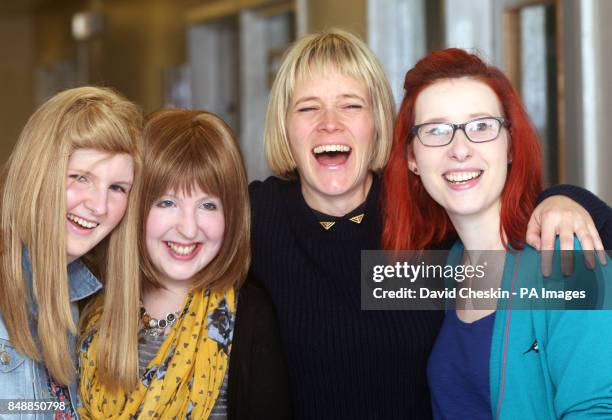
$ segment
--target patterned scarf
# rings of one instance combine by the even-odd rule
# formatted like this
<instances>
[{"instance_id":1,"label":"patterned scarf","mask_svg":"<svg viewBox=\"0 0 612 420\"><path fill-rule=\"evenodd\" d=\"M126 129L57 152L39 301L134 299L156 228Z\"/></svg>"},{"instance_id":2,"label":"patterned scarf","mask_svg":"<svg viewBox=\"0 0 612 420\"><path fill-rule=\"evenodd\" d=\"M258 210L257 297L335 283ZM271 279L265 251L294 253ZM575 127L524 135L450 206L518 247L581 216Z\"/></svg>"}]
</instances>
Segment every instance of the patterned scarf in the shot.
<instances>
[{"instance_id":1,"label":"patterned scarf","mask_svg":"<svg viewBox=\"0 0 612 420\"><path fill-rule=\"evenodd\" d=\"M82 419L97 419L166 418L193 419L208 418L218 397L228 366L228 359L235 319L235 294L232 289L225 293L197 292L187 300L179 318L172 328L156 355L151 361L136 390L128 394L108 390L98 381L96 363L97 335L95 331L82 342L80 353L80 393L83 405L78 411ZM88 327L94 324L98 318L92 317Z\"/></svg>"}]
</instances>

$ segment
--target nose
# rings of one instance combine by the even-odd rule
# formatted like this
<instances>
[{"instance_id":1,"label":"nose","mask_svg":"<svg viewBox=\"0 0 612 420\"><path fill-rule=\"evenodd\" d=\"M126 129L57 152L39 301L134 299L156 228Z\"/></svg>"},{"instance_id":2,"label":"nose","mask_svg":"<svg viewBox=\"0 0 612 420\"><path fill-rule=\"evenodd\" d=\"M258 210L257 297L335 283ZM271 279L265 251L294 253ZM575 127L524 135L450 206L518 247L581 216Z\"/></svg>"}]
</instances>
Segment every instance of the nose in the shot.
<instances>
[{"instance_id":1,"label":"nose","mask_svg":"<svg viewBox=\"0 0 612 420\"><path fill-rule=\"evenodd\" d=\"M318 128L323 131L332 132L339 130L341 128L341 124L339 120L338 116L335 110L331 108L324 108L321 114L321 117Z\"/></svg>"},{"instance_id":2,"label":"nose","mask_svg":"<svg viewBox=\"0 0 612 420\"><path fill-rule=\"evenodd\" d=\"M177 224L177 230L180 235L187 239L194 239L197 234L197 226L196 217L194 213L190 211L183 211L179 220Z\"/></svg>"},{"instance_id":3,"label":"nose","mask_svg":"<svg viewBox=\"0 0 612 420\"><path fill-rule=\"evenodd\" d=\"M468 139L462 129L456 130L453 138L449 146L448 153L450 158L457 161L462 162L466 160L472 156L472 143Z\"/></svg>"},{"instance_id":4,"label":"nose","mask_svg":"<svg viewBox=\"0 0 612 420\"><path fill-rule=\"evenodd\" d=\"M99 188L95 187L90 190L90 192L85 202L85 206L93 215L97 216L101 216L107 213L108 203L108 192L106 188Z\"/></svg>"}]
</instances>

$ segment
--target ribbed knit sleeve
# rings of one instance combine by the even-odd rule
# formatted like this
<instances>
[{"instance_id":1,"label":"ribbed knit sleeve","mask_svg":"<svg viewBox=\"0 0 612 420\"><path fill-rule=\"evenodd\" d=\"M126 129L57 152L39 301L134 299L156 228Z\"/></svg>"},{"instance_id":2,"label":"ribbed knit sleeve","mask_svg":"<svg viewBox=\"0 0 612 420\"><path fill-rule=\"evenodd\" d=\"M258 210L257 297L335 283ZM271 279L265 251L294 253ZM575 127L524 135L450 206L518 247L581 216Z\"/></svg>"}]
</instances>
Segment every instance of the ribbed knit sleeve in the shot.
<instances>
[{"instance_id":1,"label":"ribbed knit sleeve","mask_svg":"<svg viewBox=\"0 0 612 420\"><path fill-rule=\"evenodd\" d=\"M556 195L564 195L575 201L587 210L591 216L600 235L605 249L612 250L612 208L596 196L586 189L577 186L566 184L560 184L551 187L542 192L538 197L538 204L547 198Z\"/></svg>"},{"instance_id":2,"label":"ribbed knit sleeve","mask_svg":"<svg viewBox=\"0 0 612 420\"><path fill-rule=\"evenodd\" d=\"M365 203L363 220L359 224L342 217L330 230L323 229L301 195L299 183L270 178L264 182L254 182L250 187L253 212L253 259L251 272L269 291L277 311L282 342L287 356L294 410L297 419L427 419L431 417L430 399L426 379L426 367L428 356L440 326L442 314L431 311L361 311L360 284L361 250L378 249L381 226L378 205L380 183L376 179Z\"/></svg>"}]
</instances>

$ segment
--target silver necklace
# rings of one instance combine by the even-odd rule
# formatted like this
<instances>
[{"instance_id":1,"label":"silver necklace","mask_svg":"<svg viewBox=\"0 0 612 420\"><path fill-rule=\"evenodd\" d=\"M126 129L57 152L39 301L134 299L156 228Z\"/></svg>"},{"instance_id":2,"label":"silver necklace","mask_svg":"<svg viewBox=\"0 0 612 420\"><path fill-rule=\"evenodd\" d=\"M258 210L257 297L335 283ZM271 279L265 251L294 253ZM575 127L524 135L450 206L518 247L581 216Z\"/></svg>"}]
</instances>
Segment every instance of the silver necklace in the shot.
<instances>
[{"instance_id":1,"label":"silver necklace","mask_svg":"<svg viewBox=\"0 0 612 420\"><path fill-rule=\"evenodd\" d=\"M160 336L164 335L166 328L170 327L177 321L178 317L178 312L173 312L169 313L164 317L160 319L153 318L146 310L141 303L140 312L140 316L143 326L143 330L144 334L150 336Z\"/></svg>"}]
</instances>

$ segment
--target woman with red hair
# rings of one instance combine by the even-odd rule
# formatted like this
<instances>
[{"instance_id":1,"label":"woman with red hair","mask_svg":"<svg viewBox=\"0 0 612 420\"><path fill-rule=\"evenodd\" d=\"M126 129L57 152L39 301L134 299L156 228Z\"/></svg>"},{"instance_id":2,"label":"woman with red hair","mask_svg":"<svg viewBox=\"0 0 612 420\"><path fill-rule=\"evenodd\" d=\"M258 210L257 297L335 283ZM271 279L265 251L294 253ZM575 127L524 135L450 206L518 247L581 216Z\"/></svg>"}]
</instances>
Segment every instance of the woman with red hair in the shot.
<instances>
[{"instance_id":1,"label":"woman with red hair","mask_svg":"<svg viewBox=\"0 0 612 420\"><path fill-rule=\"evenodd\" d=\"M384 246L388 249L425 249L435 247L455 233L460 239L451 252L472 265L482 262L482 250L495 251L486 256L501 257L500 264L489 264L486 275L487 284L504 289L509 285L516 288L523 284L544 284L539 268L541 254L525 243L527 227L541 189L541 159L537 136L518 95L502 72L463 50L449 49L429 54L406 74L404 98L399 112L391 157L383 178ZM496 309L499 301L484 307L469 299L458 298L454 309L448 311L428 363L428 373L434 416L441 419L558 418L573 415L597 415L609 418L612 412L612 311L544 311ZM612 280L612 263L588 273Z\"/></svg>"}]
</instances>

